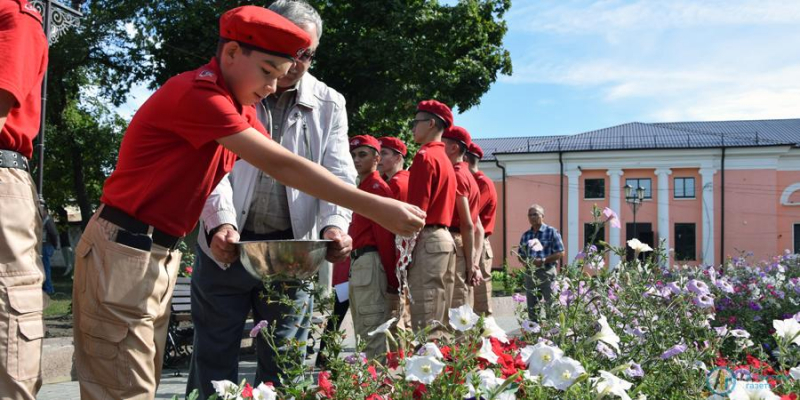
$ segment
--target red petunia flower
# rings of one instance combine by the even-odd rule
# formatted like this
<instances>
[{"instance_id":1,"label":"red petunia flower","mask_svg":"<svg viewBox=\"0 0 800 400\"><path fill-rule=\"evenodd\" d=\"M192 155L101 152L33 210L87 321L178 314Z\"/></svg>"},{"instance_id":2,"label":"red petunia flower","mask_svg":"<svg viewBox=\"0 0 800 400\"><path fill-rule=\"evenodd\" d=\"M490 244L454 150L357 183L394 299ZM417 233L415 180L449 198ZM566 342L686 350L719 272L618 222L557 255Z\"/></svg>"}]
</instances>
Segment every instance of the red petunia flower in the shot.
<instances>
[{"instance_id":1,"label":"red petunia flower","mask_svg":"<svg viewBox=\"0 0 800 400\"><path fill-rule=\"evenodd\" d=\"M326 371L319 372L318 379L319 393L323 395L324 397L329 398L333 398L335 393L333 385L330 379L330 372Z\"/></svg>"}]
</instances>

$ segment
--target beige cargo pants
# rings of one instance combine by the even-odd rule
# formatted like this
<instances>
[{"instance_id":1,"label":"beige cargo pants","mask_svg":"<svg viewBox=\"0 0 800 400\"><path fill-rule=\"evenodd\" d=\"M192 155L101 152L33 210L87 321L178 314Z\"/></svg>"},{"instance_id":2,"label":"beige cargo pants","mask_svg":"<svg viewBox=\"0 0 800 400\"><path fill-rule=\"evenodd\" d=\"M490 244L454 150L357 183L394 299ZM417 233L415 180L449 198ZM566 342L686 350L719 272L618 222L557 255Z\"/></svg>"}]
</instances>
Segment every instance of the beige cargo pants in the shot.
<instances>
[{"instance_id":1,"label":"beige cargo pants","mask_svg":"<svg viewBox=\"0 0 800 400\"><path fill-rule=\"evenodd\" d=\"M457 308L467 303L472 308L473 292L473 288L469 283L467 279L467 270L472 268L472 262L465 259L462 235L457 232L451 232L455 245L455 273L453 294L451 303L448 308Z\"/></svg>"},{"instance_id":2,"label":"beige cargo pants","mask_svg":"<svg viewBox=\"0 0 800 400\"><path fill-rule=\"evenodd\" d=\"M28 172L18 169L0 168L0 398L5 399L15 399L33 400L42 384L41 367L42 348L44 333L43 311L46 296L42 290L43 270L40 247L42 227L37 205L38 198L33 180Z\"/></svg>"},{"instance_id":3,"label":"beige cargo pants","mask_svg":"<svg viewBox=\"0 0 800 400\"><path fill-rule=\"evenodd\" d=\"M368 333L374 330L386 321L385 316L388 308L387 293L387 280L378 251L372 251L362 255L351 263L349 286L350 307L355 333L366 345L365 352L368 359L378 359L382 362L387 350L385 334L376 334L370 337Z\"/></svg>"},{"instance_id":4,"label":"beige cargo pants","mask_svg":"<svg viewBox=\"0 0 800 400\"><path fill-rule=\"evenodd\" d=\"M412 326L415 333L429 326L431 327L430 339L439 339L446 335L445 327L449 326L448 321L448 307L452 300L455 274L455 246L452 236L447 229L439 227L425 227L419 235L412 257L412 264L408 272L409 289L412 302L410 307Z\"/></svg>"},{"instance_id":5,"label":"beige cargo pants","mask_svg":"<svg viewBox=\"0 0 800 400\"><path fill-rule=\"evenodd\" d=\"M169 318L172 293L177 277L181 253L154 244L149 252L125 246L114 241L120 228L98 217L99 209L89 223L76 248L76 256L73 295L75 362L82 400L101 399L153 399L160 379Z\"/></svg>"},{"instance_id":6,"label":"beige cargo pants","mask_svg":"<svg viewBox=\"0 0 800 400\"><path fill-rule=\"evenodd\" d=\"M480 261L480 268L484 281L473 289L474 295L474 311L479 315L491 316L493 312L491 306L492 280L492 268L493 254L489 240L486 238L484 242L483 252Z\"/></svg>"},{"instance_id":7,"label":"beige cargo pants","mask_svg":"<svg viewBox=\"0 0 800 400\"><path fill-rule=\"evenodd\" d=\"M398 338L399 332L411 329L411 312L406 289L402 298L397 291L390 291L387 295L387 302L388 304L384 320L387 321L392 318L397 318L397 322L390 330L394 337ZM388 344L391 351L398 351L397 347L391 343Z\"/></svg>"}]
</instances>

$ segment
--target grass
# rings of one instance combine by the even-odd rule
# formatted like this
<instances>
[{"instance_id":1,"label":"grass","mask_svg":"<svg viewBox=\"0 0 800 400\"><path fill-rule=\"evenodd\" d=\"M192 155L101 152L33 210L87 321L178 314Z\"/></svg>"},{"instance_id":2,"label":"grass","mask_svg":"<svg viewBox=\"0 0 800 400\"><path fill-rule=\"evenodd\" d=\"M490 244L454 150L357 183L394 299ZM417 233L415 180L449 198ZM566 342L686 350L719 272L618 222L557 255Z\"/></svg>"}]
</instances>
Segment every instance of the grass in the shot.
<instances>
[{"instance_id":1,"label":"grass","mask_svg":"<svg viewBox=\"0 0 800 400\"><path fill-rule=\"evenodd\" d=\"M51 297L48 305L44 311L44 317L58 317L72 313L70 308L72 301L72 288L73 284L72 275L66 276L62 276L64 269L58 268L53 271L52 279L55 292Z\"/></svg>"}]
</instances>

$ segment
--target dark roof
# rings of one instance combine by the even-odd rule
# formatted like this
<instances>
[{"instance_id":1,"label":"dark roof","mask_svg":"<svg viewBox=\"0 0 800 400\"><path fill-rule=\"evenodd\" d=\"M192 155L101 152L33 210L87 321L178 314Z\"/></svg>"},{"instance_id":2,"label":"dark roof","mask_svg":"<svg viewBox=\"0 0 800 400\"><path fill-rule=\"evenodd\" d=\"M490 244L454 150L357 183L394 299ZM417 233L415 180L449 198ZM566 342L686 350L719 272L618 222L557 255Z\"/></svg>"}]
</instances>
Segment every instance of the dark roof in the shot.
<instances>
[{"instance_id":1,"label":"dark roof","mask_svg":"<svg viewBox=\"0 0 800 400\"><path fill-rule=\"evenodd\" d=\"M563 151L587 151L637 149L708 148L721 147L754 147L784 145L798 146L800 142L800 119L785 119L779 120L727 121L652 123L634 122L573 135L561 136L518 138L475 139L484 150L485 156L484 160L494 159L494 153L545 153Z\"/></svg>"}]
</instances>

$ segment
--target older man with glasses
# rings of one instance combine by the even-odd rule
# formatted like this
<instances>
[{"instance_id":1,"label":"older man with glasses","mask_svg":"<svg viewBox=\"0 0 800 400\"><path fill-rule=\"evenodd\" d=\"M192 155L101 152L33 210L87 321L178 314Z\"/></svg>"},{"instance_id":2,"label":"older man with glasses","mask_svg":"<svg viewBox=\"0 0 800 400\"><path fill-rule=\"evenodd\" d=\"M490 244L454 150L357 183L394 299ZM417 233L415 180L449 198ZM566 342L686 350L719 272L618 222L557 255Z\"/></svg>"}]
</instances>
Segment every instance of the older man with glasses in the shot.
<instances>
[{"instance_id":1,"label":"older man with glasses","mask_svg":"<svg viewBox=\"0 0 800 400\"><path fill-rule=\"evenodd\" d=\"M532 228L523 233L520 242L519 256L522 261L533 265L533 273L525 274L525 285L529 318L534 321L538 319L536 313L536 306L540 298L549 303L551 299L552 291L551 285L557 273L557 263L564 255L563 241L560 234L555 228L544 223L545 210L540 204L532 204L528 210L528 220Z\"/></svg>"},{"instance_id":2,"label":"older man with glasses","mask_svg":"<svg viewBox=\"0 0 800 400\"><path fill-rule=\"evenodd\" d=\"M194 346L186 392L200 390L200 399L214 395L211 380L238 381L238 361L241 337L248 313L252 310L255 321L267 320L270 329L274 328L274 340L282 353L285 345L290 340L307 341L309 334L313 304L311 295L298 284L277 283L266 291L261 281L249 275L242 266L233 243L240 240L309 239L332 239L326 260L336 263L348 258L353 242L347 232L351 218L351 211L284 186L245 161L239 160L228 177L221 182L207 202L202 213L198 256L192 279L192 316L195 329ZM299 56L296 63L278 83L277 91L256 105L258 118L270 132L273 139L287 149L325 167L344 181L354 185L356 172L349 151L345 102L343 96L308 73L322 32L322 21L316 10L304 1L278 0L269 7L307 32L312 38L312 46ZM281 369L276 352L260 334L256 340L257 368L254 382L270 382L281 386ZM291 306L280 301L281 296L287 296L294 302Z\"/></svg>"}]
</instances>

